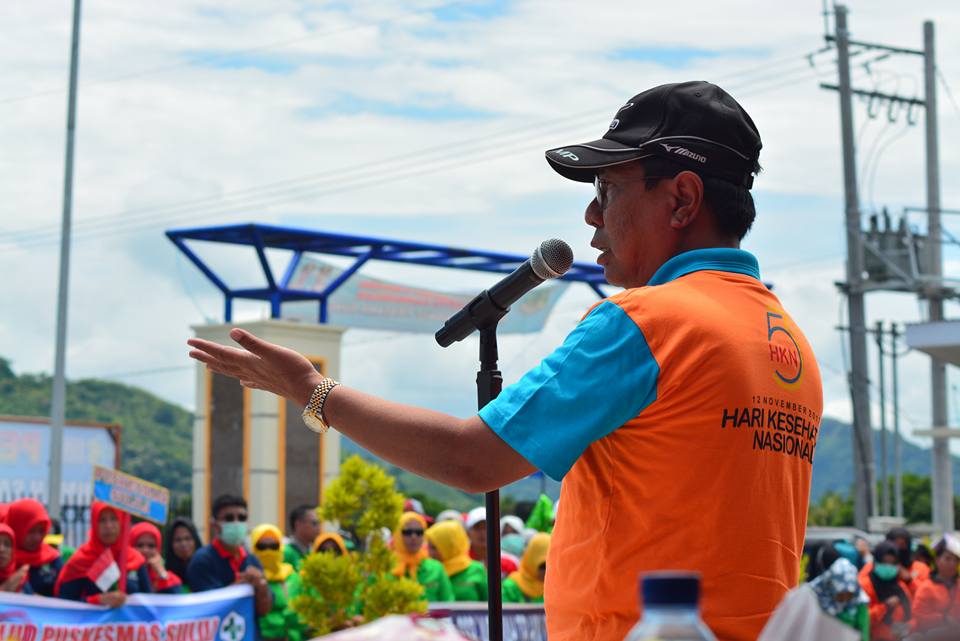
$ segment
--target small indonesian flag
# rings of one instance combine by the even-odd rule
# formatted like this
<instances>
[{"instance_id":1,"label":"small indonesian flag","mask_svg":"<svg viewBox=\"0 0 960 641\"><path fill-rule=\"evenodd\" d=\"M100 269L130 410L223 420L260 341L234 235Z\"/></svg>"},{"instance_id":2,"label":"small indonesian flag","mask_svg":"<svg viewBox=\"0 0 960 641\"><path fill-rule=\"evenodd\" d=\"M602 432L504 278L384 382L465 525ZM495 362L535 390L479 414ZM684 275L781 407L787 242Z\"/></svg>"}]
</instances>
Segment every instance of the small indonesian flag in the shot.
<instances>
[{"instance_id":1,"label":"small indonesian flag","mask_svg":"<svg viewBox=\"0 0 960 641\"><path fill-rule=\"evenodd\" d=\"M111 551L108 547L90 567L87 573L87 577L96 584L99 589L103 592L107 592L112 585L118 581L121 575L119 567L114 559Z\"/></svg>"}]
</instances>

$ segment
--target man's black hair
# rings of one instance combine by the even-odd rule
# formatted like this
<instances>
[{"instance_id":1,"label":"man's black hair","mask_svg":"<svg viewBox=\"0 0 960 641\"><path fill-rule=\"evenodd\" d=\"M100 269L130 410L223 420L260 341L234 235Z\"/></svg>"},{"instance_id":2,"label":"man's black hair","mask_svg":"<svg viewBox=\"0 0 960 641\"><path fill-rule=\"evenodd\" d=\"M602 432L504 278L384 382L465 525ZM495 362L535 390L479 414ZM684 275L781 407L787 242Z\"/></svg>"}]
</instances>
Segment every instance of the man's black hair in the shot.
<instances>
[{"instance_id":1,"label":"man's black hair","mask_svg":"<svg viewBox=\"0 0 960 641\"><path fill-rule=\"evenodd\" d=\"M228 494L217 496L212 505L211 514L215 520L218 516L219 512L223 509L229 507L241 507L246 510L248 508L246 500L242 497Z\"/></svg>"},{"instance_id":2,"label":"man's black hair","mask_svg":"<svg viewBox=\"0 0 960 641\"><path fill-rule=\"evenodd\" d=\"M289 515L289 521L290 531L293 532L295 528L296 523L305 517L309 513L314 511L317 507L304 504L298 506L291 511Z\"/></svg>"},{"instance_id":3,"label":"man's black hair","mask_svg":"<svg viewBox=\"0 0 960 641\"><path fill-rule=\"evenodd\" d=\"M737 236L741 241L751 228L756 216L756 211L751 192L747 187L719 178L702 173L668 159L657 157L651 157L640 161L646 175L657 176L645 180L645 189L654 189L663 177L672 177L686 170L692 171L700 177L704 186L704 201L713 213L721 232ZM759 163L755 161L751 170L753 174L758 174L761 170Z\"/></svg>"}]
</instances>

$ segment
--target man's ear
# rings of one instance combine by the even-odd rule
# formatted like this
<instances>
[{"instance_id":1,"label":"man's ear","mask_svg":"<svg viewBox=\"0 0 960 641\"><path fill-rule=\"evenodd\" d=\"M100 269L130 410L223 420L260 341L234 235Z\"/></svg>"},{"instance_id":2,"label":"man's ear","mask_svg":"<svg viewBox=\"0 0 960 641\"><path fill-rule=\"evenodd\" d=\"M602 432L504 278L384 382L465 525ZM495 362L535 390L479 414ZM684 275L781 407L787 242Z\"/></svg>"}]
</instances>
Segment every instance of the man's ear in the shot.
<instances>
[{"instance_id":1,"label":"man's ear","mask_svg":"<svg viewBox=\"0 0 960 641\"><path fill-rule=\"evenodd\" d=\"M670 219L671 228L678 230L688 228L696 219L699 214L703 200L703 193L704 189L702 179L695 173L691 171L683 171L676 175L672 183L672 196L674 200L674 207Z\"/></svg>"}]
</instances>

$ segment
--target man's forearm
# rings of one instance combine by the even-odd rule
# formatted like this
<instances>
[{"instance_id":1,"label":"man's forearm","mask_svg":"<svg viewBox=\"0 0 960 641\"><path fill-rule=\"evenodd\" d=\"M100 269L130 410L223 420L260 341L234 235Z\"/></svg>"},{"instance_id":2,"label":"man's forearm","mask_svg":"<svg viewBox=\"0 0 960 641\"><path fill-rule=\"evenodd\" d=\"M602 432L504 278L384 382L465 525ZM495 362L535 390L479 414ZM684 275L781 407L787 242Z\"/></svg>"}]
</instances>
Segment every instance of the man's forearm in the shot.
<instances>
[{"instance_id":1,"label":"man's forearm","mask_svg":"<svg viewBox=\"0 0 960 641\"><path fill-rule=\"evenodd\" d=\"M324 416L333 427L379 457L416 474L472 492L488 491L532 472L534 468L484 425L479 417L460 419L432 410L391 402L341 385L331 390L324 407Z\"/></svg>"}]
</instances>

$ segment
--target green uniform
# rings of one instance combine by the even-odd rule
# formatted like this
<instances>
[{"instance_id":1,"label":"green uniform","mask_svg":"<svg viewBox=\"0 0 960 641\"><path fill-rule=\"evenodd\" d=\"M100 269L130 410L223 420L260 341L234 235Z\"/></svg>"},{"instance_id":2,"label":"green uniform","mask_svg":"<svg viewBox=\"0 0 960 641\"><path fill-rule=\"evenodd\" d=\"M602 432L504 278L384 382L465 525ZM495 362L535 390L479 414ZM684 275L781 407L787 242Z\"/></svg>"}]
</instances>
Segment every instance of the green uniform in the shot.
<instances>
[{"instance_id":1,"label":"green uniform","mask_svg":"<svg viewBox=\"0 0 960 641\"><path fill-rule=\"evenodd\" d=\"M440 562L430 557L422 560L418 567L417 574L417 582L424 587L424 598L429 602L444 602L457 600L454 591L451 581Z\"/></svg>"},{"instance_id":2,"label":"green uniform","mask_svg":"<svg viewBox=\"0 0 960 641\"><path fill-rule=\"evenodd\" d=\"M291 540L283 546L283 562L291 565L296 571L300 570L304 559L309 553L309 551L303 552L295 541Z\"/></svg>"},{"instance_id":3,"label":"green uniform","mask_svg":"<svg viewBox=\"0 0 960 641\"><path fill-rule=\"evenodd\" d=\"M507 578L502 583L502 599L503 603L544 603L543 596L535 598L528 597L521 589L517 583L513 579Z\"/></svg>"},{"instance_id":4,"label":"green uniform","mask_svg":"<svg viewBox=\"0 0 960 641\"><path fill-rule=\"evenodd\" d=\"M856 614L851 614L841 613L837 618L851 627L859 631L861 635L861 641L870 641L870 623L869 612L866 604L861 603L857 607Z\"/></svg>"},{"instance_id":5,"label":"green uniform","mask_svg":"<svg viewBox=\"0 0 960 641\"><path fill-rule=\"evenodd\" d=\"M300 622L297 614L291 609L291 601L302 592L302 583L300 577L297 573L293 573L284 581L269 581L268 585L273 593L274 599L273 607L269 613L259 618L260 637L265 640L272 639L285 639L289 641L300 641L310 638L308 628Z\"/></svg>"},{"instance_id":6,"label":"green uniform","mask_svg":"<svg viewBox=\"0 0 960 641\"><path fill-rule=\"evenodd\" d=\"M449 577L451 582L456 601L486 601L488 597L488 587L485 567L479 561L472 561L466 569Z\"/></svg>"}]
</instances>

